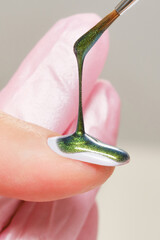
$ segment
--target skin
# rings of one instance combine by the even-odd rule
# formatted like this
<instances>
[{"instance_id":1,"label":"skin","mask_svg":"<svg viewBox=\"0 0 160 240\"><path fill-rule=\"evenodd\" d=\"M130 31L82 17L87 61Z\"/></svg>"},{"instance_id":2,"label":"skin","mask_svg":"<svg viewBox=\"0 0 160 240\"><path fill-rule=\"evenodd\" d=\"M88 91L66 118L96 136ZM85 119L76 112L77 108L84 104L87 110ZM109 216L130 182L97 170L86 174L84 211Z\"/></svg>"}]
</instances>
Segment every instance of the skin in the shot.
<instances>
[{"instance_id":1,"label":"skin","mask_svg":"<svg viewBox=\"0 0 160 240\"><path fill-rule=\"evenodd\" d=\"M47 138L59 135L41 127L22 121L0 111L0 167L0 195L30 201L48 201L60 199L88 191L104 183L111 175L114 169L113 167L105 167L82 162L64 158L52 151L47 144Z\"/></svg>"}]
</instances>

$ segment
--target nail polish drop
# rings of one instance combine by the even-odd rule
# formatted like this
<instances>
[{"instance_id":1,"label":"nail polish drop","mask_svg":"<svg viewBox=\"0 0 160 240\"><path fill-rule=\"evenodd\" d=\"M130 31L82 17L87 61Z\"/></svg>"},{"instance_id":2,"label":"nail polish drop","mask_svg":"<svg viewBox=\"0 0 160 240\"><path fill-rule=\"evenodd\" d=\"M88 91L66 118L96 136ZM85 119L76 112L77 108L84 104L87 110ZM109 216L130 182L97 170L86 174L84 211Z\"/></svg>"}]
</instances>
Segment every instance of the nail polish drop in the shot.
<instances>
[{"instance_id":1,"label":"nail polish drop","mask_svg":"<svg viewBox=\"0 0 160 240\"><path fill-rule=\"evenodd\" d=\"M85 57L89 51L104 32L119 16L116 10L114 10L80 38L76 42L74 46L74 52L76 56L78 65L79 77L79 106L78 117L77 128L75 133L71 135L65 135L65 136L49 138L48 143L52 150L64 157L91 163L94 164L106 166L116 166L124 164L129 161L129 155L124 151L118 148L107 145L101 142L95 138L85 133L84 123L83 119L82 100L82 79L83 65Z\"/></svg>"}]
</instances>

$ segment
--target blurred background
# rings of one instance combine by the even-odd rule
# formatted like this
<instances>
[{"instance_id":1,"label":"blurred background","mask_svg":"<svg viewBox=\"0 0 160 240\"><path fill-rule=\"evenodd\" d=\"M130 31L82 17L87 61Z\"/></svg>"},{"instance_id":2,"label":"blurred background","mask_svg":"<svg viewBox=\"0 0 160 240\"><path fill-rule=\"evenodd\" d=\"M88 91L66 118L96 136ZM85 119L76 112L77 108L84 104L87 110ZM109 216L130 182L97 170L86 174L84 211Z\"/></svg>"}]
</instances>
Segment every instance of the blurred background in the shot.
<instances>
[{"instance_id":1,"label":"blurred background","mask_svg":"<svg viewBox=\"0 0 160 240\"><path fill-rule=\"evenodd\" d=\"M121 122L118 145L129 152L132 160L130 164L117 169L112 177L101 189L97 199L100 211L100 219L98 240L115 240L160 239L160 230L159 226L160 218L160 189L159 185L160 181L160 176L159 172L160 166L160 91L159 70L160 40L159 14L160 4L159 0L141 0L138 4L120 18L110 29L110 46L109 55L103 71L101 77L110 80L118 92L120 96L122 104L121 115ZM73 0L68 1L64 0L55 1L51 0L40 1L36 0L6 0L4 1L0 0L1 5L0 12L0 64L1 68L0 75L0 90L7 83L18 67L24 58L37 42L51 27L58 19L63 18L78 13L94 12L103 17L112 10L118 2L118 0L102 0L98 1L88 0L77 1Z\"/></svg>"}]
</instances>

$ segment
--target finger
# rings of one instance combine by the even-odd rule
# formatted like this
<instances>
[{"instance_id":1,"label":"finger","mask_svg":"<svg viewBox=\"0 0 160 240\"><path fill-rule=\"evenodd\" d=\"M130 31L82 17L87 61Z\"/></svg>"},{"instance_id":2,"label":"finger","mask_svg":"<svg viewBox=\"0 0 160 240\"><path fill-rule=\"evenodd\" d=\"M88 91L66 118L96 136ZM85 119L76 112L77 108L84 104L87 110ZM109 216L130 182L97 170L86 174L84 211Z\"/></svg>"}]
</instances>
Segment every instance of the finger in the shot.
<instances>
[{"instance_id":1,"label":"finger","mask_svg":"<svg viewBox=\"0 0 160 240\"><path fill-rule=\"evenodd\" d=\"M84 116L85 126L86 132L106 143L111 145L115 145L116 143L118 133L120 117L120 99L117 93L110 83L104 80L100 80L96 82L96 83L93 90L89 100L86 105L87 112L86 110Z\"/></svg>"},{"instance_id":2,"label":"finger","mask_svg":"<svg viewBox=\"0 0 160 240\"><path fill-rule=\"evenodd\" d=\"M47 144L48 137L53 136L53 133L48 130L24 122L13 118L9 116L3 115L1 118L1 123L0 127L1 135L0 147L1 151L0 158L1 165L0 176L1 181L0 184L0 194L5 196L17 198L25 200L40 201L53 200L66 197L89 190L103 182L106 177L107 172L103 167L88 165L81 162L63 158L51 151Z\"/></svg>"},{"instance_id":3,"label":"finger","mask_svg":"<svg viewBox=\"0 0 160 240\"><path fill-rule=\"evenodd\" d=\"M64 158L51 151L47 144L47 139L50 137L55 135L50 131L35 125L29 124L22 121L1 113L0 126L1 136L0 147L1 151L0 158L1 165L0 176L1 181L0 184L0 194L6 196L19 198L24 200L37 201L46 201L58 199L71 196L80 193L91 190L93 188L103 183L113 172L113 168L104 167L96 165L88 164L82 162ZM100 87L96 94L96 95L101 94L101 89ZM92 105L90 102L90 111L92 111ZM106 96L103 100L107 100L107 95L103 95ZM111 106L113 112L115 106ZM102 103L99 97L100 103L100 107Z\"/></svg>"},{"instance_id":4,"label":"finger","mask_svg":"<svg viewBox=\"0 0 160 240\"><path fill-rule=\"evenodd\" d=\"M96 202L95 201L88 215L84 225L83 224L83 228L81 230L80 234L78 236L77 240L88 239L88 231L89 233L90 239L94 240L94 239L96 240L97 239L98 223L98 211ZM94 225L94 229L93 227Z\"/></svg>"},{"instance_id":5,"label":"finger","mask_svg":"<svg viewBox=\"0 0 160 240\"><path fill-rule=\"evenodd\" d=\"M27 57L9 83L0 94L0 109L7 113L12 115L18 118L41 126L62 134L77 115L78 101L78 71L76 59L73 52L73 46L75 41L85 32L101 19L95 14L80 14L62 20L55 24L51 30L47 33ZM108 52L108 32L106 32L93 48L87 56L85 62L83 78L83 101L85 103L93 88L94 84L102 69Z\"/></svg>"}]
</instances>

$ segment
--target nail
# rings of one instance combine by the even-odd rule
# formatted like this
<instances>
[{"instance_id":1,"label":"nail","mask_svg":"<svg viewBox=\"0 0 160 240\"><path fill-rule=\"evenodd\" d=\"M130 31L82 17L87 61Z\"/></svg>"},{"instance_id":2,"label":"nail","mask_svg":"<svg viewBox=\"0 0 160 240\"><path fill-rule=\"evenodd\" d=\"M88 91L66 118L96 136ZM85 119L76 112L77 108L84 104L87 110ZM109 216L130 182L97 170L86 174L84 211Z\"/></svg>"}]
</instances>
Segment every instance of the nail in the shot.
<instances>
[{"instance_id":1,"label":"nail","mask_svg":"<svg viewBox=\"0 0 160 240\"><path fill-rule=\"evenodd\" d=\"M123 165L129 162L130 157L129 156L126 152L118 148L111 146L107 145L92 137L86 134L84 135L86 136L77 137L74 133L73 135L69 135L58 137L54 137L48 138L48 146L55 152L59 155L65 158L68 158L98 165L105 166L118 166Z\"/></svg>"}]
</instances>

